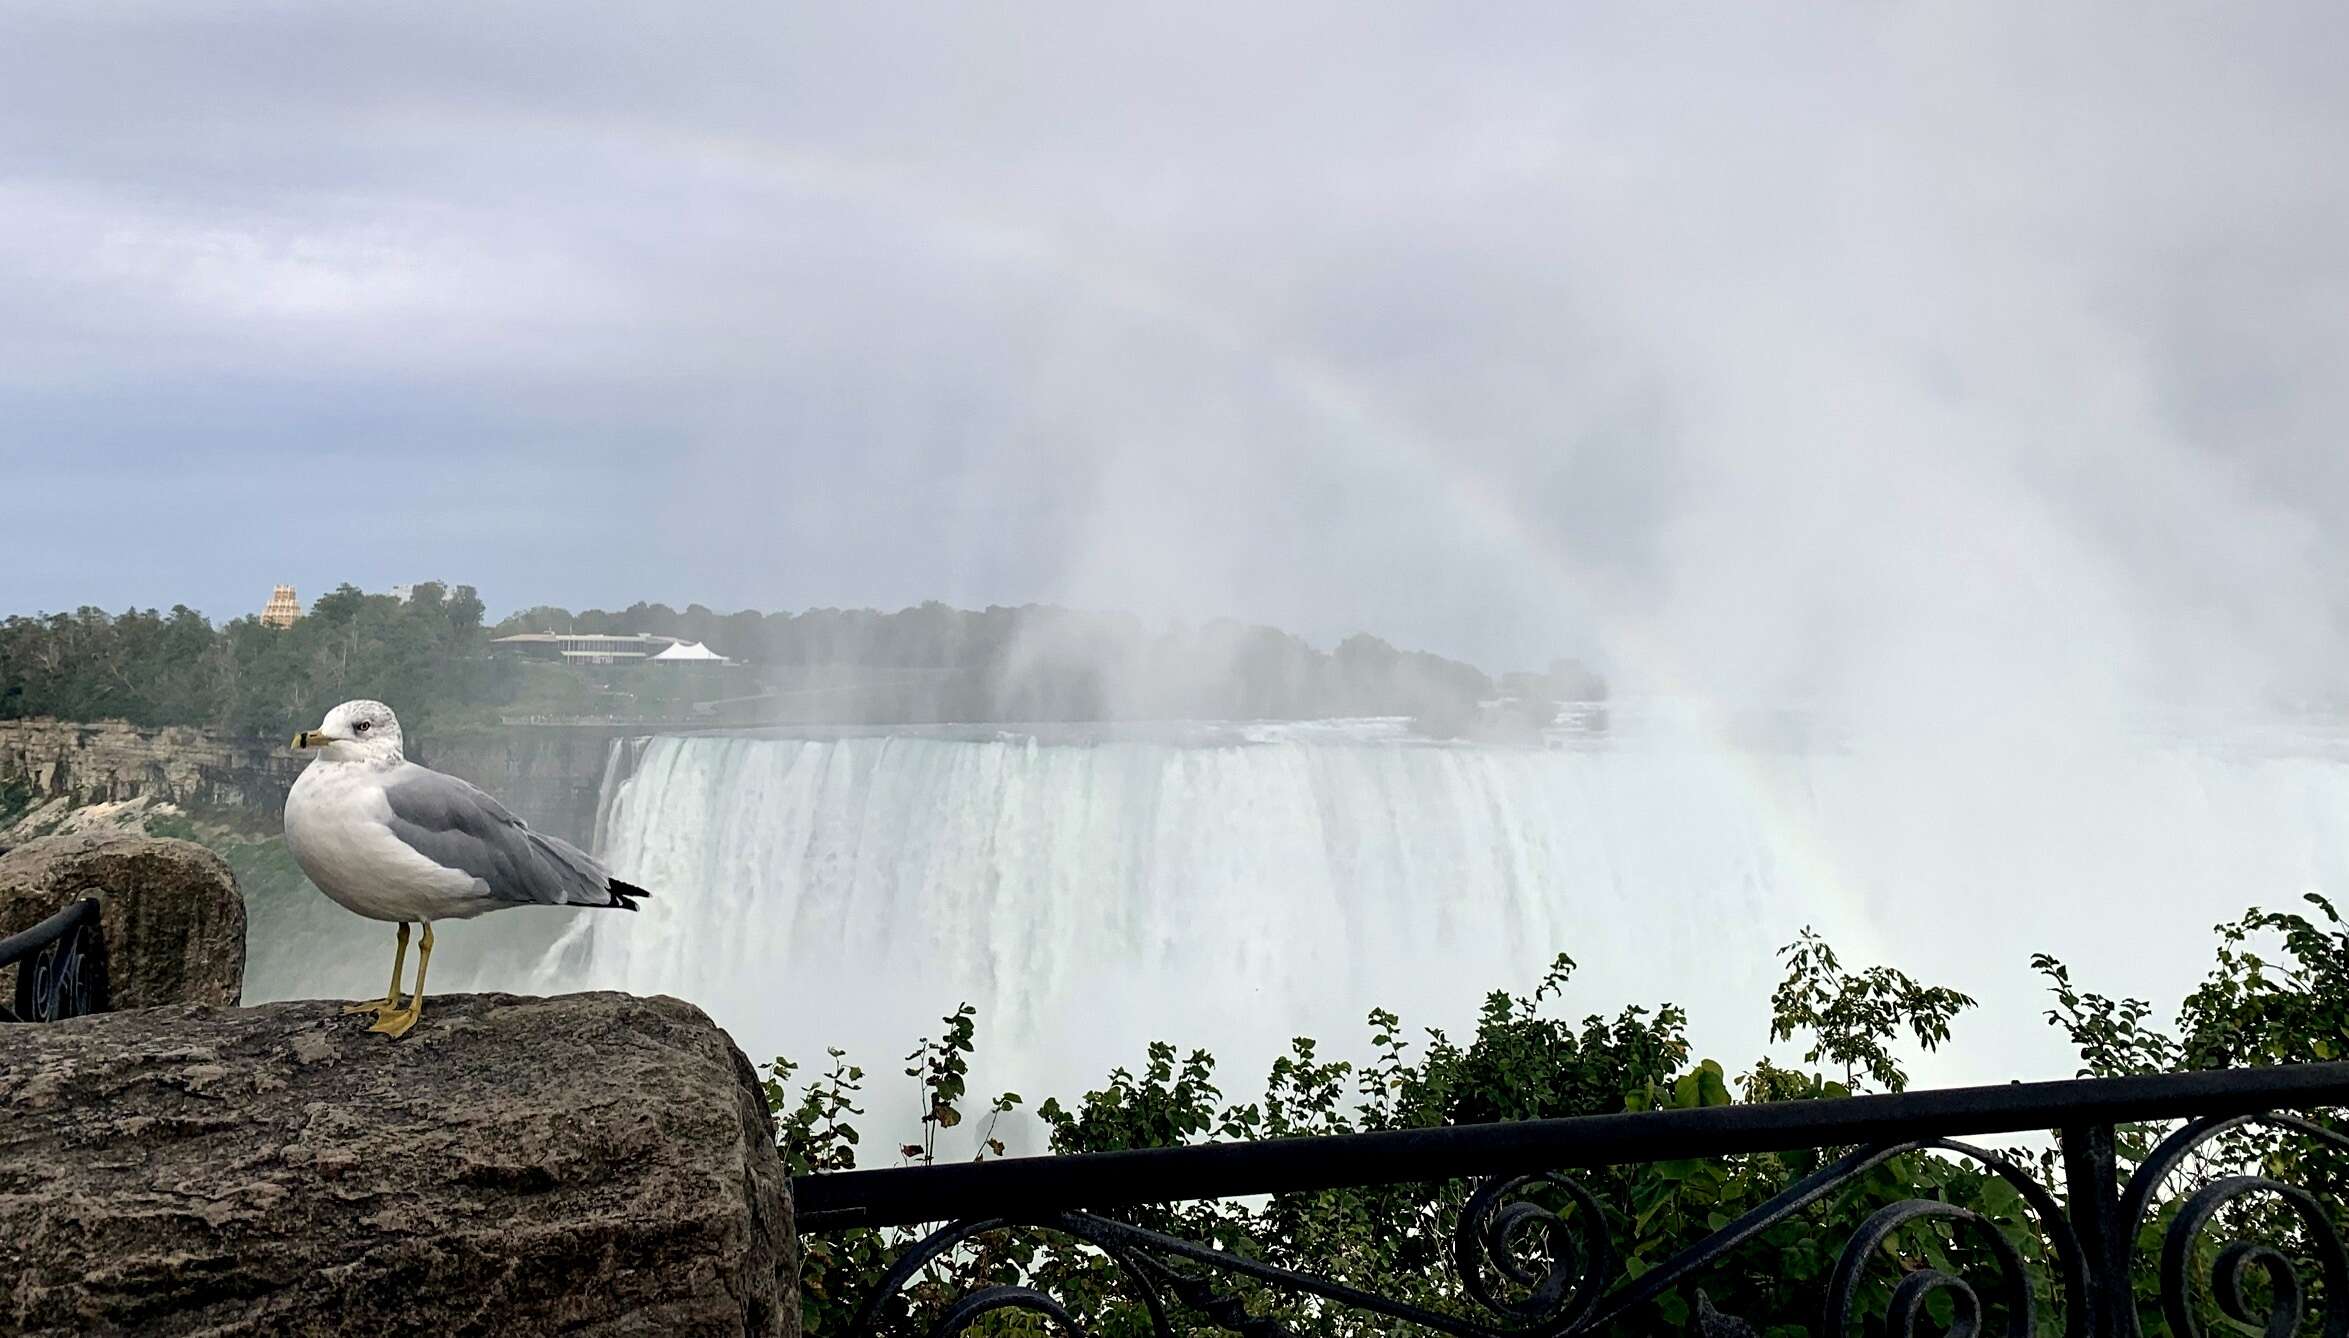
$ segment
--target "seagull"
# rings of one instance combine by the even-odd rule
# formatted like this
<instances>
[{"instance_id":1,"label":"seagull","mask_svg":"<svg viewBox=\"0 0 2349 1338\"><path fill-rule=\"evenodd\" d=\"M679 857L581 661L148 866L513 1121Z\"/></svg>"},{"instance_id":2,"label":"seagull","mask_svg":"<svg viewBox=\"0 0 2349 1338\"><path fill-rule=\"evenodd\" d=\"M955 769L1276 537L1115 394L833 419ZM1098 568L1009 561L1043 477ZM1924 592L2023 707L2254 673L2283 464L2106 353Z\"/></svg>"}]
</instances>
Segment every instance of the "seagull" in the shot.
<instances>
[{"instance_id":1,"label":"seagull","mask_svg":"<svg viewBox=\"0 0 2349 1338\"><path fill-rule=\"evenodd\" d=\"M389 706L370 700L351 700L331 709L319 728L294 735L293 748L319 751L289 790L283 825L288 848L312 883L339 905L361 916L399 925L390 988L384 1000L354 1004L345 1013L376 1015L370 1030L398 1039L420 1019L435 920L464 919L516 905L569 905L633 910L648 891L612 877L601 863L568 843L530 829L491 796L467 782L405 760L400 725ZM423 924L414 994L402 1006L401 975L412 923Z\"/></svg>"}]
</instances>

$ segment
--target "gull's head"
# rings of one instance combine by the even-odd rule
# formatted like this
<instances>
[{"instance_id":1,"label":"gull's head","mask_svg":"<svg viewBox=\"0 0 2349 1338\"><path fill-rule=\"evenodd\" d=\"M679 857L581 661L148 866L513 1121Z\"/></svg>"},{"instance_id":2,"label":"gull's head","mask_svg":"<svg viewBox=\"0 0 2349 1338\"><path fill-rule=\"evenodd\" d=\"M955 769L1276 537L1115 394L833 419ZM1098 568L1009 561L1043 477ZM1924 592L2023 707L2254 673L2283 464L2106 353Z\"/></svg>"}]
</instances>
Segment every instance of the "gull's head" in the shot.
<instances>
[{"instance_id":1,"label":"gull's head","mask_svg":"<svg viewBox=\"0 0 2349 1338\"><path fill-rule=\"evenodd\" d=\"M370 699L344 702L328 712L318 729L298 733L292 742L296 749L323 749L326 761L399 761L402 757L402 732L390 707Z\"/></svg>"}]
</instances>

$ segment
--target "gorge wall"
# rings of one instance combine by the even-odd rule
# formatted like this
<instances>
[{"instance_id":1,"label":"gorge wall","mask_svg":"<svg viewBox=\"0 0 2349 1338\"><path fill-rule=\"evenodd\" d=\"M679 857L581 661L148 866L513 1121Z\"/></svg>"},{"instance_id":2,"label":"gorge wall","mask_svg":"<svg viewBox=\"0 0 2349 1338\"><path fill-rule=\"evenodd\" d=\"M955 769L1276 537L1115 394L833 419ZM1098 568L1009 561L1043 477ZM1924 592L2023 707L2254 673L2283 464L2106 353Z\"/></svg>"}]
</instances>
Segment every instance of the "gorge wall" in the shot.
<instances>
[{"instance_id":1,"label":"gorge wall","mask_svg":"<svg viewBox=\"0 0 2349 1338\"><path fill-rule=\"evenodd\" d=\"M79 722L37 718L0 721L0 788L19 787L37 804L63 800L67 808L145 798L167 801L182 808L251 818L256 825L275 826L287 792L308 759L288 748L284 739L243 737L187 726L142 727L119 721ZM410 758L470 780L495 794L530 825L585 846L591 840L609 743L627 729L593 725L523 725L436 735L424 732L409 739Z\"/></svg>"},{"instance_id":2,"label":"gorge wall","mask_svg":"<svg viewBox=\"0 0 2349 1338\"><path fill-rule=\"evenodd\" d=\"M38 718L0 721L0 786L22 786L35 801L67 800L73 806L155 797L186 808L274 813L282 810L285 795L303 762L280 742L273 748L264 740L232 738L192 726L140 727L120 721L78 722Z\"/></svg>"},{"instance_id":3,"label":"gorge wall","mask_svg":"<svg viewBox=\"0 0 2349 1338\"><path fill-rule=\"evenodd\" d=\"M532 827L588 849L593 841L599 802L613 740L642 732L642 727L581 724L541 725L531 724L440 735L427 734L411 739L406 753L413 760L470 781L493 794Z\"/></svg>"}]
</instances>

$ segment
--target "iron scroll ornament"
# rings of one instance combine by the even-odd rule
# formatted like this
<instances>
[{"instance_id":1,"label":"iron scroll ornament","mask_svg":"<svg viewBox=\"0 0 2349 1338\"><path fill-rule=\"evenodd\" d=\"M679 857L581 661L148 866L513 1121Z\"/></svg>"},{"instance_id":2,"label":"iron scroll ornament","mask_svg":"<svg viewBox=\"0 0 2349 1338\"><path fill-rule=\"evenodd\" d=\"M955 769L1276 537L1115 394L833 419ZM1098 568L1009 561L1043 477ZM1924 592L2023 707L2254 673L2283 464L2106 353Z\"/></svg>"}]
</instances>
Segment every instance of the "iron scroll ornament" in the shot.
<instances>
[{"instance_id":1,"label":"iron scroll ornament","mask_svg":"<svg viewBox=\"0 0 2349 1338\"><path fill-rule=\"evenodd\" d=\"M1101 1250L1141 1302L1156 1336L1174 1338L1169 1296L1216 1329L1261 1338L1287 1333L1276 1321L1250 1313L1242 1297L1217 1277L1247 1281L1461 1338L1573 1338L1625 1320L1764 1232L1894 1157L1930 1148L1977 1161L2018 1190L2052 1248L2066 1299L2066 1338L2085 1336L2086 1257L2055 1199L2030 1174L1997 1153L1955 1141L1934 1138L1854 1150L1614 1291L1606 1290L1618 1259L1598 1198L1576 1179L1555 1172L1492 1178L1471 1192L1452 1235L1452 1255L1465 1293L1491 1320L1436 1311L1307 1273L1284 1269L1121 1221L1084 1212L1062 1212L1024 1223L998 1218L952 1222L908 1248L867 1299L851 1332L877 1336L887 1305L931 1263L978 1236L1029 1230L1073 1239ZM2032 1338L2038 1332L2027 1266L1994 1224L1966 1210L1934 1201L1912 1200L1884 1206L1862 1224L1840 1256L1824 1305L1822 1334L1848 1332L1865 1271L1895 1234L1920 1221L1943 1219L1982 1238L1997 1266L1995 1298L2006 1338ZM1976 1289L1961 1276L1920 1269L1892 1289L1891 1333L1921 1334L1929 1296L1946 1291L1957 1315L1951 1338L1974 1336L1987 1309ZM1049 1319L1074 1335L1084 1331L1068 1307L1034 1286L996 1284L979 1288L949 1304L928 1329L930 1338L949 1338L990 1312L1014 1308ZM1701 1290L1695 1293L1690 1333L1726 1336L1757 1332L1741 1318L1718 1312ZM1532 1191L1551 1191L1565 1211L1534 1201Z\"/></svg>"},{"instance_id":2,"label":"iron scroll ornament","mask_svg":"<svg viewBox=\"0 0 2349 1338\"><path fill-rule=\"evenodd\" d=\"M1040 1232L1088 1245L1086 1297L1127 1296L1125 1315L1159 1335L1212 1328L1259 1336L1281 1332L1263 1297L1286 1297L1281 1314L1332 1314L1339 1308L1453 1338L1561 1338L1601 1331L1652 1333L1664 1327L1654 1303L1672 1292L1704 1338L1746 1338L1758 1329L1707 1300L1705 1272L1779 1222L1888 1158L1919 1150L1963 1157L2003 1180L2022 1202L1997 1212L1996 1225L2021 1248L2015 1259L1968 1217L1914 1201L1885 1208L1854 1232L1821 1296L1786 1296L1816 1333L1856 1321L1839 1285L1868 1269L1868 1330L1947 1332L2137 1338L2147 1321L2174 1333L2318 1331L2349 1338L2349 1268L2328 1212L2338 1191L2328 1167L2311 1164L2305 1190L2270 1150L2229 1138L2197 1156L2212 1140L2253 1125L2318 1142L2330 1159L2349 1153L2349 1138L2285 1112L2349 1107L2349 1062L2005 1084L1804 1101L1399 1130L802 1175L792 1185L802 1235L952 1221L912 1242L878 1241L902 1264L864 1302L851 1332L909 1332L909 1283L957 1245L994 1232ZM1459 1221L1424 1242L1459 1273L1459 1287L1417 1306L1118 1221L1129 1206L1342 1188L1466 1182ZM1587 1211L1566 1184L1589 1168L1809 1150L1854 1149L1654 1267L1626 1280L1603 1215ZM951 1273L928 1281L972 1289L946 1312L926 1310L918 1328L948 1332L1010 1307L1072 1329L1089 1314L1050 1268L1015 1253L995 1258L991 1289ZM1942 1136L1961 1129L1995 1134L2055 1129L2061 1154L2062 1191L1996 1155ZM1910 1223L1965 1239L1944 1270L1930 1242L1895 1261L1879 1246ZM2116 1131L2155 1122L2174 1128L2123 1180ZM2027 1263L2030 1305L2019 1304L2014 1280Z\"/></svg>"},{"instance_id":3,"label":"iron scroll ornament","mask_svg":"<svg viewBox=\"0 0 2349 1338\"><path fill-rule=\"evenodd\" d=\"M0 1020L16 1022L53 1022L103 1011L110 1005L99 899L87 897L60 910L29 929L0 940L0 967L15 965L17 971L11 1007L0 1008Z\"/></svg>"},{"instance_id":4,"label":"iron scroll ornament","mask_svg":"<svg viewBox=\"0 0 2349 1338\"><path fill-rule=\"evenodd\" d=\"M2188 1196L2163 1233L2158 1279L2163 1316L2174 1338L2200 1338L2209 1331L2195 1308L2196 1243L2225 1206L2260 1194L2278 1199L2296 1219L2323 1279L2324 1338L2349 1338L2349 1251L2325 1206L2309 1191L2260 1174L2220 1175ZM2287 1338L2302 1331L2310 1293L2295 1261L2276 1246L2237 1238L2226 1242L2215 1255L2208 1290L2215 1305L2230 1321L2275 1338ZM2157 1145L2132 1176L2123 1197L2121 1219L2134 1241L2151 1215L2163 1186L2193 1152L2223 1135L2257 1125L2308 1138L2338 1150L2349 1151L2349 1137L2297 1116L2267 1112L2244 1115L2207 1117L2178 1128ZM2254 1270L2264 1274L2270 1286L2267 1313L2255 1314L2247 1284Z\"/></svg>"}]
</instances>

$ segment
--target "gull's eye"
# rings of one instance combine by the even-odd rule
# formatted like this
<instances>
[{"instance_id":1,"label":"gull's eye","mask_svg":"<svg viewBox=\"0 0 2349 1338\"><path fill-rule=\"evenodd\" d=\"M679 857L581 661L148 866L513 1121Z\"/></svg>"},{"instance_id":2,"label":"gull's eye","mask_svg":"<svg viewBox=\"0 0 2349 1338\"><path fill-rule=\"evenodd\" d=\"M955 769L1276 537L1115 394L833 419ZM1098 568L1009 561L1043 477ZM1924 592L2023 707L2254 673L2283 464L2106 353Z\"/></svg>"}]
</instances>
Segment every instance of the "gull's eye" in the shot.
<instances>
[{"instance_id":1,"label":"gull's eye","mask_svg":"<svg viewBox=\"0 0 2349 1338\"><path fill-rule=\"evenodd\" d=\"M357 733L365 733L370 727L371 722L365 721L361 721L356 724L355 729Z\"/></svg>"}]
</instances>

